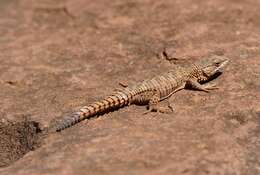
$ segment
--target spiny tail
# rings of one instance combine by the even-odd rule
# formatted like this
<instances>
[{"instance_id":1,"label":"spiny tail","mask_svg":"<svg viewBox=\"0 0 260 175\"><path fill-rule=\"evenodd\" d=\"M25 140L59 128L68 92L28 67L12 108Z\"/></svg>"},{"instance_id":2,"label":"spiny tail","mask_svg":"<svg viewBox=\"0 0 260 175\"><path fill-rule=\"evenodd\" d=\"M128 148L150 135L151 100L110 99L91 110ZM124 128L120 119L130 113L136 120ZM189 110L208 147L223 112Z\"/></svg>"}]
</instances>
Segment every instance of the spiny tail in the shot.
<instances>
[{"instance_id":1,"label":"spiny tail","mask_svg":"<svg viewBox=\"0 0 260 175\"><path fill-rule=\"evenodd\" d=\"M95 102L87 106L82 107L78 112L73 113L73 114L66 117L59 122L57 124L55 127L55 131L57 131L58 132L74 125L85 119L87 119L96 115L101 114L108 111L113 109L122 107L129 104L130 98L131 100L131 95L127 95L130 93L123 92L119 91L121 92L117 92L114 94L109 96L101 101Z\"/></svg>"}]
</instances>

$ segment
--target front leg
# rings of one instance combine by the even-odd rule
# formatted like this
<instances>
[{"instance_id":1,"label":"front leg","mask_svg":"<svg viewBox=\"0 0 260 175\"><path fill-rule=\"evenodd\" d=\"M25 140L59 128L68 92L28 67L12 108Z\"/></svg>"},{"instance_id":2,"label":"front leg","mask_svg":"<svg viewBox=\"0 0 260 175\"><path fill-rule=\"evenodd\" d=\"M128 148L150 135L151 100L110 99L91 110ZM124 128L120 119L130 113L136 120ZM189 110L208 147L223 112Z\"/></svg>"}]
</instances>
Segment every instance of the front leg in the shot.
<instances>
[{"instance_id":1,"label":"front leg","mask_svg":"<svg viewBox=\"0 0 260 175\"><path fill-rule=\"evenodd\" d=\"M193 89L202 91L207 92L211 91L209 90L214 90L219 88L214 84L208 84L202 85L195 79L191 79L186 82L186 86L187 86Z\"/></svg>"}]
</instances>

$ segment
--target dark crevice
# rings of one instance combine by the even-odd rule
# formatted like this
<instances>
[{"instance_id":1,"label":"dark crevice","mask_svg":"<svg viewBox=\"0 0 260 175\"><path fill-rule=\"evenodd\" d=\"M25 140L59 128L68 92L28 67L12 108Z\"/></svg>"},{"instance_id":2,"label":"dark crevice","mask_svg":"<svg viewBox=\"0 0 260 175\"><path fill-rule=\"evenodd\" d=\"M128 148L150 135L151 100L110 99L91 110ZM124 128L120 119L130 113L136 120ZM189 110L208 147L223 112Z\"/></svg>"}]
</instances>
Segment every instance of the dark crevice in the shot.
<instances>
[{"instance_id":1,"label":"dark crevice","mask_svg":"<svg viewBox=\"0 0 260 175\"><path fill-rule=\"evenodd\" d=\"M30 121L26 120L18 122L15 122L3 120L1 121L0 122L0 167L5 167L13 163L22 157L27 153L34 150L39 147L40 143L42 130L40 128L38 123L34 121Z\"/></svg>"}]
</instances>

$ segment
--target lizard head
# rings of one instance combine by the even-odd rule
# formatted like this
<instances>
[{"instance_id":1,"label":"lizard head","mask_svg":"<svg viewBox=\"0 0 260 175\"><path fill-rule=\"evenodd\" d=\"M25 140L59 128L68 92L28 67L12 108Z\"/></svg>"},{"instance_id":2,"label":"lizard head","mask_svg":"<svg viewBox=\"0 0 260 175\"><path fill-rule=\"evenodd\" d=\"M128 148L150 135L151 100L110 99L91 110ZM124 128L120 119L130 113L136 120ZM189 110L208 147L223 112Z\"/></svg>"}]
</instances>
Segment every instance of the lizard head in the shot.
<instances>
[{"instance_id":1,"label":"lizard head","mask_svg":"<svg viewBox=\"0 0 260 175\"><path fill-rule=\"evenodd\" d=\"M209 57L200 61L201 71L202 69L202 75L204 80L208 80L222 73L223 72L223 68L226 66L229 61L229 59L227 57L214 55L214 56Z\"/></svg>"}]
</instances>

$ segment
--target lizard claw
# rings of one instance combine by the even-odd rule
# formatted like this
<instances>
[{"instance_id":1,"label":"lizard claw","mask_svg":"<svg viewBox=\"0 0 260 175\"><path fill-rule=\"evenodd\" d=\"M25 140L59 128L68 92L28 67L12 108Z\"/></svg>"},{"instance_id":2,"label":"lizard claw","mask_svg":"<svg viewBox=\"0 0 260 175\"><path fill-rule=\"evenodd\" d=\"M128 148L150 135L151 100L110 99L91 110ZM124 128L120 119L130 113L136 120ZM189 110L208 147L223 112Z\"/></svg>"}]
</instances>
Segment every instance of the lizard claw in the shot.
<instances>
[{"instance_id":1,"label":"lizard claw","mask_svg":"<svg viewBox=\"0 0 260 175\"><path fill-rule=\"evenodd\" d=\"M211 83L213 84L209 84L205 85L205 89L208 90L215 90L220 88L214 83L215 84Z\"/></svg>"}]
</instances>

